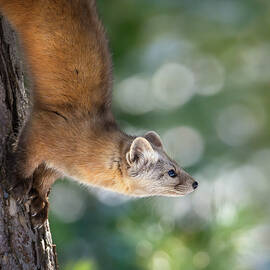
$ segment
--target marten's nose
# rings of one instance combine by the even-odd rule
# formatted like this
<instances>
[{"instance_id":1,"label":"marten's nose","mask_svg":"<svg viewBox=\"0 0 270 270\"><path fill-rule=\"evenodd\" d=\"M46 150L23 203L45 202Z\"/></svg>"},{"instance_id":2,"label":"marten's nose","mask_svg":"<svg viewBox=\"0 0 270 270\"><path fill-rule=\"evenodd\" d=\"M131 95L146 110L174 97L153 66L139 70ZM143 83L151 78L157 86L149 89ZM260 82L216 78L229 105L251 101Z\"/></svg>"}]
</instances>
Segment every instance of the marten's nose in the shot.
<instances>
[{"instance_id":1,"label":"marten's nose","mask_svg":"<svg viewBox=\"0 0 270 270\"><path fill-rule=\"evenodd\" d=\"M198 182L196 181L194 182L193 182L192 186L194 190L198 187Z\"/></svg>"}]
</instances>

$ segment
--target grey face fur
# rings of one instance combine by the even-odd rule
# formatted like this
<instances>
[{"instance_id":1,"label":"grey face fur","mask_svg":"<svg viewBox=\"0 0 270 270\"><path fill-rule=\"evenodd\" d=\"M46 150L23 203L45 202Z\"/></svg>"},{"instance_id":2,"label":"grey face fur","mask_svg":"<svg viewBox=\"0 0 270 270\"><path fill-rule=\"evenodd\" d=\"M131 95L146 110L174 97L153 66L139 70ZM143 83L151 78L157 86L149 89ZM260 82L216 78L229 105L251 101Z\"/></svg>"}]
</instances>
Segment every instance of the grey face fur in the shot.
<instances>
[{"instance_id":1,"label":"grey face fur","mask_svg":"<svg viewBox=\"0 0 270 270\"><path fill-rule=\"evenodd\" d=\"M174 161L165 153L161 140L158 134L152 131L147 133L144 137L137 137L132 143L129 151L126 155L126 157L129 167L127 171L132 183L134 189L133 192L138 196L149 196L153 195L170 196L182 196L191 192L198 186L197 182L188 174ZM176 174L175 178L168 175L170 170L174 170Z\"/></svg>"}]
</instances>

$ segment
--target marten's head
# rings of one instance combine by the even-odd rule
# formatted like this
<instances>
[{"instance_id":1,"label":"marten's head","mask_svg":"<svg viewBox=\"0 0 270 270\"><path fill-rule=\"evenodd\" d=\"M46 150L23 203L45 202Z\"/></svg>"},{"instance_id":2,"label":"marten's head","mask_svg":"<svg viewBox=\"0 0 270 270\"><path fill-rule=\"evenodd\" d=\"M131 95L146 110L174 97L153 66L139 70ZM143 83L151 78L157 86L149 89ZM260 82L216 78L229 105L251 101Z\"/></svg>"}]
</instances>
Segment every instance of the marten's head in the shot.
<instances>
[{"instance_id":1,"label":"marten's head","mask_svg":"<svg viewBox=\"0 0 270 270\"><path fill-rule=\"evenodd\" d=\"M130 191L131 195L140 196L149 196L153 195L170 196L182 196L193 191L198 187L198 183L165 153L160 137L155 132L151 131L142 137L138 137L132 141L130 147L125 156L127 164L126 173L125 177L129 179Z\"/></svg>"}]
</instances>

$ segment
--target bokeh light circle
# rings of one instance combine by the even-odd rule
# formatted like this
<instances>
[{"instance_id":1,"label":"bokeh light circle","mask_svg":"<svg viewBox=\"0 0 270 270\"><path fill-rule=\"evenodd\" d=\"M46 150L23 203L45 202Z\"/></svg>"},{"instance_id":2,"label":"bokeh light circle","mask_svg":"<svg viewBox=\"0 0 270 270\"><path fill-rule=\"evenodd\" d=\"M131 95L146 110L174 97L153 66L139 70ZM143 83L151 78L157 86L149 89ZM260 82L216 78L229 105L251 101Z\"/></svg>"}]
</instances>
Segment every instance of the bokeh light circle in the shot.
<instances>
[{"instance_id":1,"label":"bokeh light circle","mask_svg":"<svg viewBox=\"0 0 270 270\"><path fill-rule=\"evenodd\" d=\"M201 159L204 149L204 141L202 137L198 131L191 127L182 126L171 129L164 134L164 140L166 149L171 153L173 157L179 161L181 166L186 167L191 166L195 164Z\"/></svg>"},{"instance_id":2,"label":"bokeh light circle","mask_svg":"<svg viewBox=\"0 0 270 270\"><path fill-rule=\"evenodd\" d=\"M158 105L164 108L174 108L182 105L188 102L192 97L194 93L194 83L195 81L193 72L185 66L177 63L169 63L160 67L154 75L152 81L154 94L156 98L159 103Z\"/></svg>"},{"instance_id":3,"label":"bokeh light circle","mask_svg":"<svg viewBox=\"0 0 270 270\"><path fill-rule=\"evenodd\" d=\"M237 104L224 108L220 113L217 119L216 127L219 138L225 143L231 146L237 146L245 144L259 132L261 128L261 122L257 118L256 114L248 107L244 105L240 104Z\"/></svg>"},{"instance_id":4,"label":"bokeh light circle","mask_svg":"<svg viewBox=\"0 0 270 270\"><path fill-rule=\"evenodd\" d=\"M221 91L224 85L225 77L225 71L223 66L222 65L216 58L212 57L203 57L202 59L196 60L192 67L192 69L195 75L195 90L198 94L207 96L208 95L212 95L216 94Z\"/></svg>"},{"instance_id":5,"label":"bokeh light circle","mask_svg":"<svg viewBox=\"0 0 270 270\"><path fill-rule=\"evenodd\" d=\"M135 114L143 114L148 112L152 110L154 106L153 98L151 92L150 84L147 79L143 78L139 76L133 76L122 81L117 87L115 93L115 98L118 105L122 110L128 113Z\"/></svg>"}]
</instances>

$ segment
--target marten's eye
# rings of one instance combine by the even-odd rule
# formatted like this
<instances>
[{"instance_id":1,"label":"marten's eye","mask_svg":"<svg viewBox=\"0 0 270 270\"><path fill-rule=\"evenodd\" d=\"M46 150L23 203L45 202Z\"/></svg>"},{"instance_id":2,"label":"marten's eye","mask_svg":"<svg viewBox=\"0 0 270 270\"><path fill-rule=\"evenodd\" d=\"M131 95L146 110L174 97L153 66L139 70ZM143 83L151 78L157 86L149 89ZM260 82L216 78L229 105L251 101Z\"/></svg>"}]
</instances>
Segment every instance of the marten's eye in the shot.
<instances>
[{"instance_id":1,"label":"marten's eye","mask_svg":"<svg viewBox=\"0 0 270 270\"><path fill-rule=\"evenodd\" d=\"M177 175L175 171L176 170L171 169L173 170L168 171L168 175L173 178L175 178Z\"/></svg>"}]
</instances>

